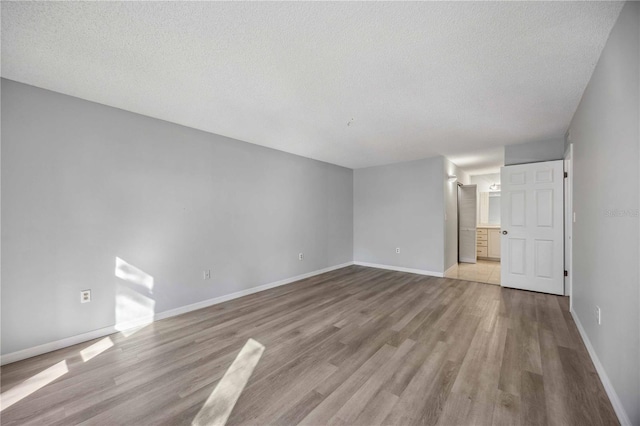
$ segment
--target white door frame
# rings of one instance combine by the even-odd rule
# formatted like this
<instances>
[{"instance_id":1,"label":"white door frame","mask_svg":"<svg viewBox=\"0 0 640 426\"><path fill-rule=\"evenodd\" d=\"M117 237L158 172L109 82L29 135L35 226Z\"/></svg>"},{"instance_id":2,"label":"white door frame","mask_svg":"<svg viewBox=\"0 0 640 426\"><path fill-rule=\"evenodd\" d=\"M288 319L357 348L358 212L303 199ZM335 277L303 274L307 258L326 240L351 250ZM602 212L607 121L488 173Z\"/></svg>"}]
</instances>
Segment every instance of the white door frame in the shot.
<instances>
[{"instance_id":1,"label":"white door frame","mask_svg":"<svg viewBox=\"0 0 640 426\"><path fill-rule=\"evenodd\" d=\"M477 185L474 184L458 186L458 238L459 242L458 251L458 263L477 263L477 192ZM469 194L473 196L468 197Z\"/></svg>"},{"instance_id":2,"label":"white door frame","mask_svg":"<svg viewBox=\"0 0 640 426\"><path fill-rule=\"evenodd\" d=\"M572 302L573 302L572 292L573 286L573 253L572 248L573 226L574 217L573 208L573 145L571 142L566 151L564 157L564 170L567 176L564 181L564 205L565 227L565 270L568 271L568 275L565 279L565 295L569 296L570 307L570 311L573 312Z\"/></svg>"}]
</instances>

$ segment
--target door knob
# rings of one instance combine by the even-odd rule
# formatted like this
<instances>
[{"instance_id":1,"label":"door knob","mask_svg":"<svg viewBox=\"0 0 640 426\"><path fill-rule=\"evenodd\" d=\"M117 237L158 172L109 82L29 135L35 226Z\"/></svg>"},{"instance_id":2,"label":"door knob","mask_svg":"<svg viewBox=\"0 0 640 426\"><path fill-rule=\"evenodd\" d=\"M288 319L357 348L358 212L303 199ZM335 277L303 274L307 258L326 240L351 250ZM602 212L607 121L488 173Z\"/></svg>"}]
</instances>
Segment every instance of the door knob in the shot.
<instances>
[{"instance_id":1,"label":"door knob","mask_svg":"<svg viewBox=\"0 0 640 426\"><path fill-rule=\"evenodd\" d=\"M506 230L502 231L503 236L504 235L507 235L509 233L507 232L509 231Z\"/></svg>"}]
</instances>

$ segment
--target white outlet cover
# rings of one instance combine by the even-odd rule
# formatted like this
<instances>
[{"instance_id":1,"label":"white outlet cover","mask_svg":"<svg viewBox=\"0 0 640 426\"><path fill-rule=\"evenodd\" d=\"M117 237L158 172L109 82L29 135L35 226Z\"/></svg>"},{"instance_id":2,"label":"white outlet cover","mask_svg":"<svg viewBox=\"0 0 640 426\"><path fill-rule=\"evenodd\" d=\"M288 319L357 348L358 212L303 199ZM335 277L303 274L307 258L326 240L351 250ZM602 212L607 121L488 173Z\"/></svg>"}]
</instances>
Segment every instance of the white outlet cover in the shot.
<instances>
[{"instance_id":1,"label":"white outlet cover","mask_svg":"<svg viewBox=\"0 0 640 426\"><path fill-rule=\"evenodd\" d=\"M81 293L80 302L82 303L86 303L91 302L91 291L89 290L82 290Z\"/></svg>"}]
</instances>

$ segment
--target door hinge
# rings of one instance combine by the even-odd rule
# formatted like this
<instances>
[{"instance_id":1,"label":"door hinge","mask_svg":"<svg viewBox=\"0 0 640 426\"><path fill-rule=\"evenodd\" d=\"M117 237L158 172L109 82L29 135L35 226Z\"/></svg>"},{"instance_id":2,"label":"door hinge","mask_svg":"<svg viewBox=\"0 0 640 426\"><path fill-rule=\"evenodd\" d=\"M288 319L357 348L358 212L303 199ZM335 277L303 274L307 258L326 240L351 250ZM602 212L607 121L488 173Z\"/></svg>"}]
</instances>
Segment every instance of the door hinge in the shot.
<instances>
[{"instance_id":1,"label":"door hinge","mask_svg":"<svg viewBox=\"0 0 640 426\"><path fill-rule=\"evenodd\" d=\"M564 276L567 277L568 276L568 272L566 269L564 272Z\"/></svg>"},{"instance_id":2,"label":"door hinge","mask_svg":"<svg viewBox=\"0 0 640 426\"><path fill-rule=\"evenodd\" d=\"M568 172L564 172L564 178L567 178L568 176Z\"/></svg>"}]
</instances>

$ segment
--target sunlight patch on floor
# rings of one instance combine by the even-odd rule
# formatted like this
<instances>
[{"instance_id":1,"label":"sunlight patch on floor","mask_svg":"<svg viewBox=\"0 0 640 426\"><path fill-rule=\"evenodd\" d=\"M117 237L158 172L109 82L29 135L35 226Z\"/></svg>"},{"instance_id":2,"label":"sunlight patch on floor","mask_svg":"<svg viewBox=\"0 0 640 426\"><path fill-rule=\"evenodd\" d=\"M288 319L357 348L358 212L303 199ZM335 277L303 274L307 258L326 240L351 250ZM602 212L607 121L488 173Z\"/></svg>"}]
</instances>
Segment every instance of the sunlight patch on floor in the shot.
<instances>
[{"instance_id":1,"label":"sunlight patch on floor","mask_svg":"<svg viewBox=\"0 0 640 426\"><path fill-rule=\"evenodd\" d=\"M106 337L102 339L81 351L80 354L84 362L86 362L105 351L112 347L113 347L113 343L110 337Z\"/></svg>"},{"instance_id":2,"label":"sunlight patch on floor","mask_svg":"<svg viewBox=\"0 0 640 426\"><path fill-rule=\"evenodd\" d=\"M236 403L260 359L265 348L262 344L250 338L235 359L227 371L192 422L192 426L224 426Z\"/></svg>"},{"instance_id":3,"label":"sunlight patch on floor","mask_svg":"<svg viewBox=\"0 0 640 426\"><path fill-rule=\"evenodd\" d=\"M63 360L8 390L0 395L0 411L2 411L47 385L68 372L66 360Z\"/></svg>"}]
</instances>

